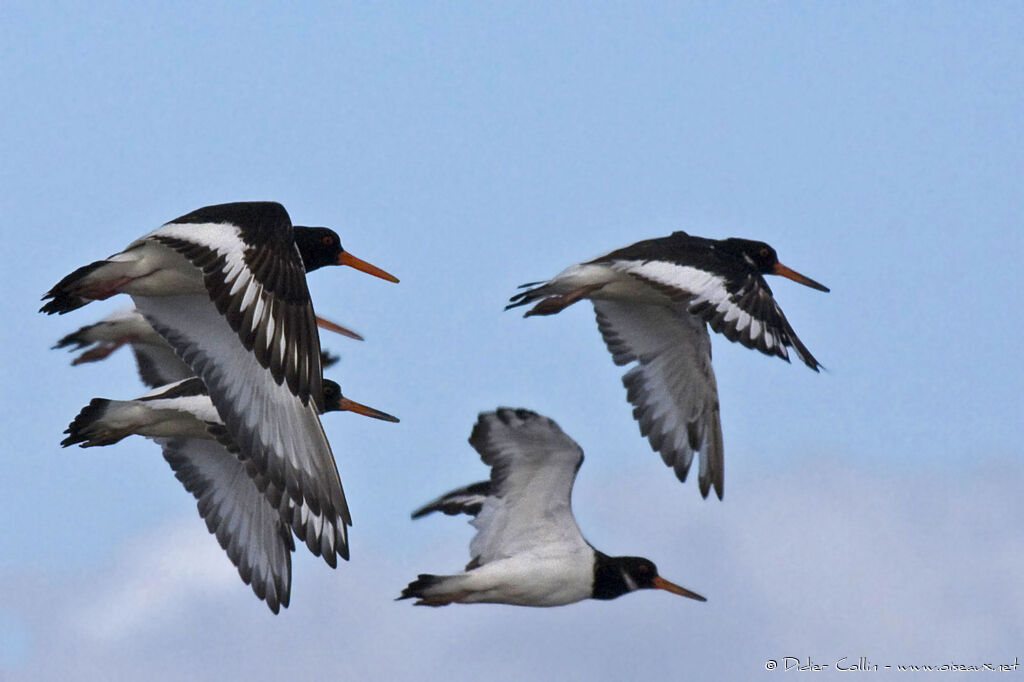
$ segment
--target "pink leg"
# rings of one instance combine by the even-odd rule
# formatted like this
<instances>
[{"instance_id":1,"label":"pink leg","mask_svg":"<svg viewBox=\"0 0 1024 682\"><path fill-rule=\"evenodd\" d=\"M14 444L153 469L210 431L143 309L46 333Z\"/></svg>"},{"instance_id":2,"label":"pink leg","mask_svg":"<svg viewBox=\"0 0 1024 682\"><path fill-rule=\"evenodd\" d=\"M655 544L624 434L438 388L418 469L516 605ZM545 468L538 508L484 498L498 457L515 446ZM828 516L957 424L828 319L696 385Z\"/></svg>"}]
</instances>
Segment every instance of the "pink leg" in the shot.
<instances>
[{"instance_id":1,"label":"pink leg","mask_svg":"<svg viewBox=\"0 0 1024 682\"><path fill-rule=\"evenodd\" d=\"M565 295L553 295L541 300L529 311L523 316L527 317L535 315L550 315L555 314L592 293L603 286L603 284L584 287Z\"/></svg>"},{"instance_id":2,"label":"pink leg","mask_svg":"<svg viewBox=\"0 0 1024 682\"><path fill-rule=\"evenodd\" d=\"M71 364L76 365L85 363L98 361L104 359L119 348L133 340L131 337L125 337L114 342L102 343L86 351L74 359Z\"/></svg>"},{"instance_id":3,"label":"pink leg","mask_svg":"<svg viewBox=\"0 0 1024 682\"><path fill-rule=\"evenodd\" d=\"M119 289L137 278L127 277L121 277L119 278L99 281L79 288L75 293L78 297L94 300L104 300L116 294L121 293Z\"/></svg>"}]
</instances>

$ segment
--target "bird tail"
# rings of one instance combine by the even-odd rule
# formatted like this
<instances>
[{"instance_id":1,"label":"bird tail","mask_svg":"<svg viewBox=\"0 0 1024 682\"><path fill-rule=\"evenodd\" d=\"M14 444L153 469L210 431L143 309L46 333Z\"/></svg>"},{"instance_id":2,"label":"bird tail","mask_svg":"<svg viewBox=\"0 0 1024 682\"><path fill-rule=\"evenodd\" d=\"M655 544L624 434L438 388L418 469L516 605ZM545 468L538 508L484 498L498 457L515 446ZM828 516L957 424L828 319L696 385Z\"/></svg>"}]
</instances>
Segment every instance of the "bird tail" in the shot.
<instances>
[{"instance_id":1,"label":"bird tail","mask_svg":"<svg viewBox=\"0 0 1024 682\"><path fill-rule=\"evenodd\" d=\"M547 282L530 282L517 287L522 290L509 299L510 303L505 306L505 310L529 304L541 298L545 297L549 292L546 290Z\"/></svg>"},{"instance_id":2,"label":"bird tail","mask_svg":"<svg viewBox=\"0 0 1024 682\"><path fill-rule=\"evenodd\" d=\"M429 574L419 574L416 580L403 589L401 596L397 600L416 598L415 604L436 607L443 606L462 600L468 593L464 590L458 588L464 576L441 576Z\"/></svg>"},{"instance_id":3,"label":"bird tail","mask_svg":"<svg viewBox=\"0 0 1024 682\"><path fill-rule=\"evenodd\" d=\"M64 432L68 436L60 443L64 448L77 443L82 447L92 447L113 444L130 435L130 431L114 426L110 418L119 402L101 398L94 398L87 406L83 408Z\"/></svg>"},{"instance_id":4,"label":"bird tail","mask_svg":"<svg viewBox=\"0 0 1024 682\"><path fill-rule=\"evenodd\" d=\"M72 351L81 349L92 344L94 341L88 337L88 333L97 325L92 324L80 328L77 330L60 338L55 345L50 348L55 349L68 348Z\"/></svg>"},{"instance_id":5,"label":"bird tail","mask_svg":"<svg viewBox=\"0 0 1024 682\"><path fill-rule=\"evenodd\" d=\"M81 307L90 302L94 297L83 296L82 291L86 284L85 279L95 271L109 262L104 260L94 262L77 269L62 279L43 296L42 300L47 301L39 310L48 314L64 314Z\"/></svg>"},{"instance_id":6,"label":"bird tail","mask_svg":"<svg viewBox=\"0 0 1024 682\"><path fill-rule=\"evenodd\" d=\"M511 297L510 302L505 308L506 310L516 307L536 302L535 306L525 313L524 317L555 314L604 286L604 283L590 284L579 287L565 293L558 293L549 281L548 283L534 283L523 285L519 288L531 287Z\"/></svg>"}]
</instances>

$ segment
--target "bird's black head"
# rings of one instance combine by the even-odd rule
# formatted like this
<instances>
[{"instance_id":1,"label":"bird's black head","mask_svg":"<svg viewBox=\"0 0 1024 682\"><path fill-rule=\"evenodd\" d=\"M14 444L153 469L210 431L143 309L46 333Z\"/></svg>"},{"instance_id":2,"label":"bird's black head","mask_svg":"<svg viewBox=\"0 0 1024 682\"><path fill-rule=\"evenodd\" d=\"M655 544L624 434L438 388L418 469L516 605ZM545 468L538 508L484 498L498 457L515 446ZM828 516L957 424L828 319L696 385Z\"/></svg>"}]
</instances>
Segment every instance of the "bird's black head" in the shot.
<instances>
[{"instance_id":1,"label":"bird's black head","mask_svg":"<svg viewBox=\"0 0 1024 682\"><path fill-rule=\"evenodd\" d=\"M643 557L610 557L597 551L595 561L594 598L608 600L639 589L661 589L701 601L706 601L705 598L687 589L661 578L654 563Z\"/></svg>"},{"instance_id":2,"label":"bird's black head","mask_svg":"<svg viewBox=\"0 0 1024 682\"><path fill-rule=\"evenodd\" d=\"M339 236L331 229L324 227L316 227L294 226L294 241L300 252L307 272L309 272L328 265L339 264L339 259L344 251L341 245Z\"/></svg>"},{"instance_id":3,"label":"bird's black head","mask_svg":"<svg viewBox=\"0 0 1024 682\"><path fill-rule=\"evenodd\" d=\"M383 270L365 261L356 257L342 248L339 236L331 229L323 227L294 226L294 241L300 252L307 272L329 265L345 265L392 282L399 282L397 278Z\"/></svg>"},{"instance_id":4,"label":"bird's black head","mask_svg":"<svg viewBox=\"0 0 1024 682\"><path fill-rule=\"evenodd\" d=\"M779 262L776 251L770 246L763 242L738 238L729 238L721 242L723 249L742 259L748 265L761 274L773 274L785 277L802 284L821 291L828 292L828 288L809 278L788 268Z\"/></svg>"},{"instance_id":5,"label":"bird's black head","mask_svg":"<svg viewBox=\"0 0 1024 682\"><path fill-rule=\"evenodd\" d=\"M749 265L762 274L770 274L778 261L777 253L771 246L763 242L738 238L729 238L722 241L723 248L741 258Z\"/></svg>"},{"instance_id":6,"label":"bird's black head","mask_svg":"<svg viewBox=\"0 0 1024 682\"><path fill-rule=\"evenodd\" d=\"M340 385L332 380L323 379L322 383L323 391L323 402L326 412L341 410L340 402L343 397L341 390Z\"/></svg>"},{"instance_id":7,"label":"bird's black head","mask_svg":"<svg viewBox=\"0 0 1024 682\"><path fill-rule=\"evenodd\" d=\"M619 557L620 561L620 569L627 580L631 579L637 589L654 588L653 580L658 576L657 568L654 563L647 559L640 557Z\"/></svg>"},{"instance_id":8,"label":"bird's black head","mask_svg":"<svg viewBox=\"0 0 1024 682\"><path fill-rule=\"evenodd\" d=\"M399 422L399 419L391 415L349 399L343 395L339 384L331 380L323 379L323 384L324 412L341 411L349 411L386 421Z\"/></svg>"}]
</instances>

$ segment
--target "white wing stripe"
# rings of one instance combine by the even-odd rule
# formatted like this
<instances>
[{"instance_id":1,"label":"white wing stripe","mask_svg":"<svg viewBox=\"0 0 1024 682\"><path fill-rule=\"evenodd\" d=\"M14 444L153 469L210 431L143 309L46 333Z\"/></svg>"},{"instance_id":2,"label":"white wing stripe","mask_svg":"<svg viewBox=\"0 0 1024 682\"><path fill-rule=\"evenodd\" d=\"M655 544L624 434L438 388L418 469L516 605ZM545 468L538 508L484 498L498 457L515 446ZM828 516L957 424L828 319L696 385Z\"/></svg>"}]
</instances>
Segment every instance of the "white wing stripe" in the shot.
<instances>
[{"instance_id":1,"label":"white wing stripe","mask_svg":"<svg viewBox=\"0 0 1024 682\"><path fill-rule=\"evenodd\" d=\"M261 296L257 296L255 302L250 330L254 331L262 324L272 325L273 321L271 317L264 320L265 299Z\"/></svg>"},{"instance_id":2,"label":"white wing stripe","mask_svg":"<svg viewBox=\"0 0 1024 682\"><path fill-rule=\"evenodd\" d=\"M242 277L238 276L240 268L234 268L235 272L229 271L226 276L225 282L233 284L232 285L229 291L229 296L234 297L245 287L253 281L253 278ZM241 308L243 310L247 307L243 301Z\"/></svg>"},{"instance_id":3,"label":"white wing stripe","mask_svg":"<svg viewBox=\"0 0 1024 682\"><path fill-rule=\"evenodd\" d=\"M700 300L712 300L727 295L723 281L718 277L705 270L689 266L680 265L666 261L614 261L611 267L624 272L628 272L676 289Z\"/></svg>"},{"instance_id":4,"label":"white wing stripe","mask_svg":"<svg viewBox=\"0 0 1024 682\"><path fill-rule=\"evenodd\" d=\"M254 280L250 280L240 303L240 310L244 311L248 310L255 300L262 298L259 296L261 288ZM254 315L253 320L254 325L253 330L258 324L258 318ZM235 295L237 289L232 289L231 296Z\"/></svg>"},{"instance_id":5,"label":"white wing stripe","mask_svg":"<svg viewBox=\"0 0 1024 682\"><path fill-rule=\"evenodd\" d=\"M183 224L168 223L145 236L165 236L201 244L217 252L224 257L227 263L240 263L244 262L242 258L244 246L240 231L237 226L225 223L187 223Z\"/></svg>"}]
</instances>

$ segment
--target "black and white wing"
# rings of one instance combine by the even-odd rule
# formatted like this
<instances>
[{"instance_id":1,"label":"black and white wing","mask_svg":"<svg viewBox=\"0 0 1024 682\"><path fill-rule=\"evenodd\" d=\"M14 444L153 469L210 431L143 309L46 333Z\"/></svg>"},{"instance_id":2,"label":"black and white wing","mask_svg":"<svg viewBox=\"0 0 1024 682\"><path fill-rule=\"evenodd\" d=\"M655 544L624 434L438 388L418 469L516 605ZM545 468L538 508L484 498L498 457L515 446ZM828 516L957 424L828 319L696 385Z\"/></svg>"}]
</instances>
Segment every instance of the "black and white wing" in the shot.
<instances>
[{"instance_id":1,"label":"black and white wing","mask_svg":"<svg viewBox=\"0 0 1024 682\"><path fill-rule=\"evenodd\" d=\"M333 456L322 428L314 401L304 401L285 384L276 383L255 355L247 350L208 297L201 295L134 297L138 309L203 381L232 441L239 447L239 457L252 462L257 471L296 502L307 504L313 514L323 516L323 532L346 540L339 546L332 540L322 543L323 537L316 538L316 545L333 547L338 554L347 558L347 526L351 525L349 512ZM333 566L334 556L324 558Z\"/></svg>"},{"instance_id":2,"label":"black and white wing","mask_svg":"<svg viewBox=\"0 0 1024 682\"><path fill-rule=\"evenodd\" d=\"M290 595L292 538L278 511L266 499L245 471L245 464L216 441L193 438L156 438L177 478L196 499L199 513L237 569L243 581L251 586L255 594L276 614L282 606L288 607Z\"/></svg>"},{"instance_id":3,"label":"black and white wing","mask_svg":"<svg viewBox=\"0 0 1024 682\"><path fill-rule=\"evenodd\" d=\"M304 542L315 556L322 556L331 567L337 567L337 554L347 558L346 527L334 518L325 517L322 513L313 511L306 502L297 502L285 494L264 475L252 461L238 459L240 449L228 433L209 397L206 387L197 376L186 380L158 388L136 402L149 402L152 406L178 409L185 415L190 415L203 423L202 434L204 438L215 440L237 461L270 507L277 510L282 523L293 531L300 541ZM82 432L83 425L73 424L68 432ZM84 439L75 434L69 441L78 443Z\"/></svg>"},{"instance_id":4,"label":"black and white wing","mask_svg":"<svg viewBox=\"0 0 1024 682\"><path fill-rule=\"evenodd\" d=\"M474 483L451 491L426 504L414 511L411 515L413 519L419 518L435 511L439 511L447 515L453 515L466 514L474 517L478 515L484 502L491 493L491 482L487 480Z\"/></svg>"},{"instance_id":5,"label":"black and white wing","mask_svg":"<svg viewBox=\"0 0 1024 682\"><path fill-rule=\"evenodd\" d=\"M650 285L672 300L687 303L689 312L708 322L713 330L747 347L789 361L788 347L792 347L803 362L817 372L821 366L799 339L773 297L771 289L760 274L748 271L733 279L706 269L664 260L612 260L607 263L610 267L630 275Z\"/></svg>"},{"instance_id":6,"label":"black and white wing","mask_svg":"<svg viewBox=\"0 0 1024 682\"><path fill-rule=\"evenodd\" d=\"M194 376L191 368L179 359L172 348L165 343L132 343L131 346L140 379L148 386L156 387L182 380Z\"/></svg>"},{"instance_id":7,"label":"black and white wing","mask_svg":"<svg viewBox=\"0 0 1024 682\"><path fill-rule=\"evenodd\" d=\"M272 483L249 462L247 469L250 476L272 506L279 510L281 519L308 548L314 556L321 556L332 568L337 566L337 555L348 560L347 535L347 528L334 517L325 516L323 512L314 511L307 502L297 502ZM221 441L234 451L239 450L225 433Z\"/></svg>"},{"instance_id":8,"label":"black and white wing","mask_svg":"<svg viewBox=\"0 0 1024 682\"><path fill-rule=\"evenodd\" d=\"M218 312L236 334L244 348L251 352L277 383L283 383L304 403L312 400L322 412L322 396L319 335L306 281L305 267L294 240L294 232L288 214L281 205L273 202L245 202L205 207L167 223L140 240L156 242L176 252L201 271L205 287Z\"/></svg>"},{"instance_id":9,"label":"black and white wing","mask_svg":"<svg viewBox=\"0 0 1024 682\"><path fill-rule=\"evenodd\" d=\"M567 552L577 550L590 551L573 517L570 500L576 473L583 459L583 453L579 446L561 430L553 420L524 409L499 408L496 412L481 413L468 442L480 453L483 462L491 467L490 494L471 523L478 531L470 543L471 566L479 566L498 559L511 557L540 546L558 546Z\"/></svg>"},{"instance_id":10,"label":"black and white wing","mask_svg":"<svg viewBox=\"0 0 1024 682\"><path fill-rule=\"evenodd\" d=\"M700 453L698 480L701 494L706 497L712 485L720 499L723 493L723 444L717 386L711 363L710 339L704 322L688 312L685 303L668 306L604 300L593 300L599 330L617 366L637 362L622 378L642 436L647 437L653 450L659 452L666 465L672 467L680 480L685 480L695 454Z\"/></svg>"}]
</instances>

